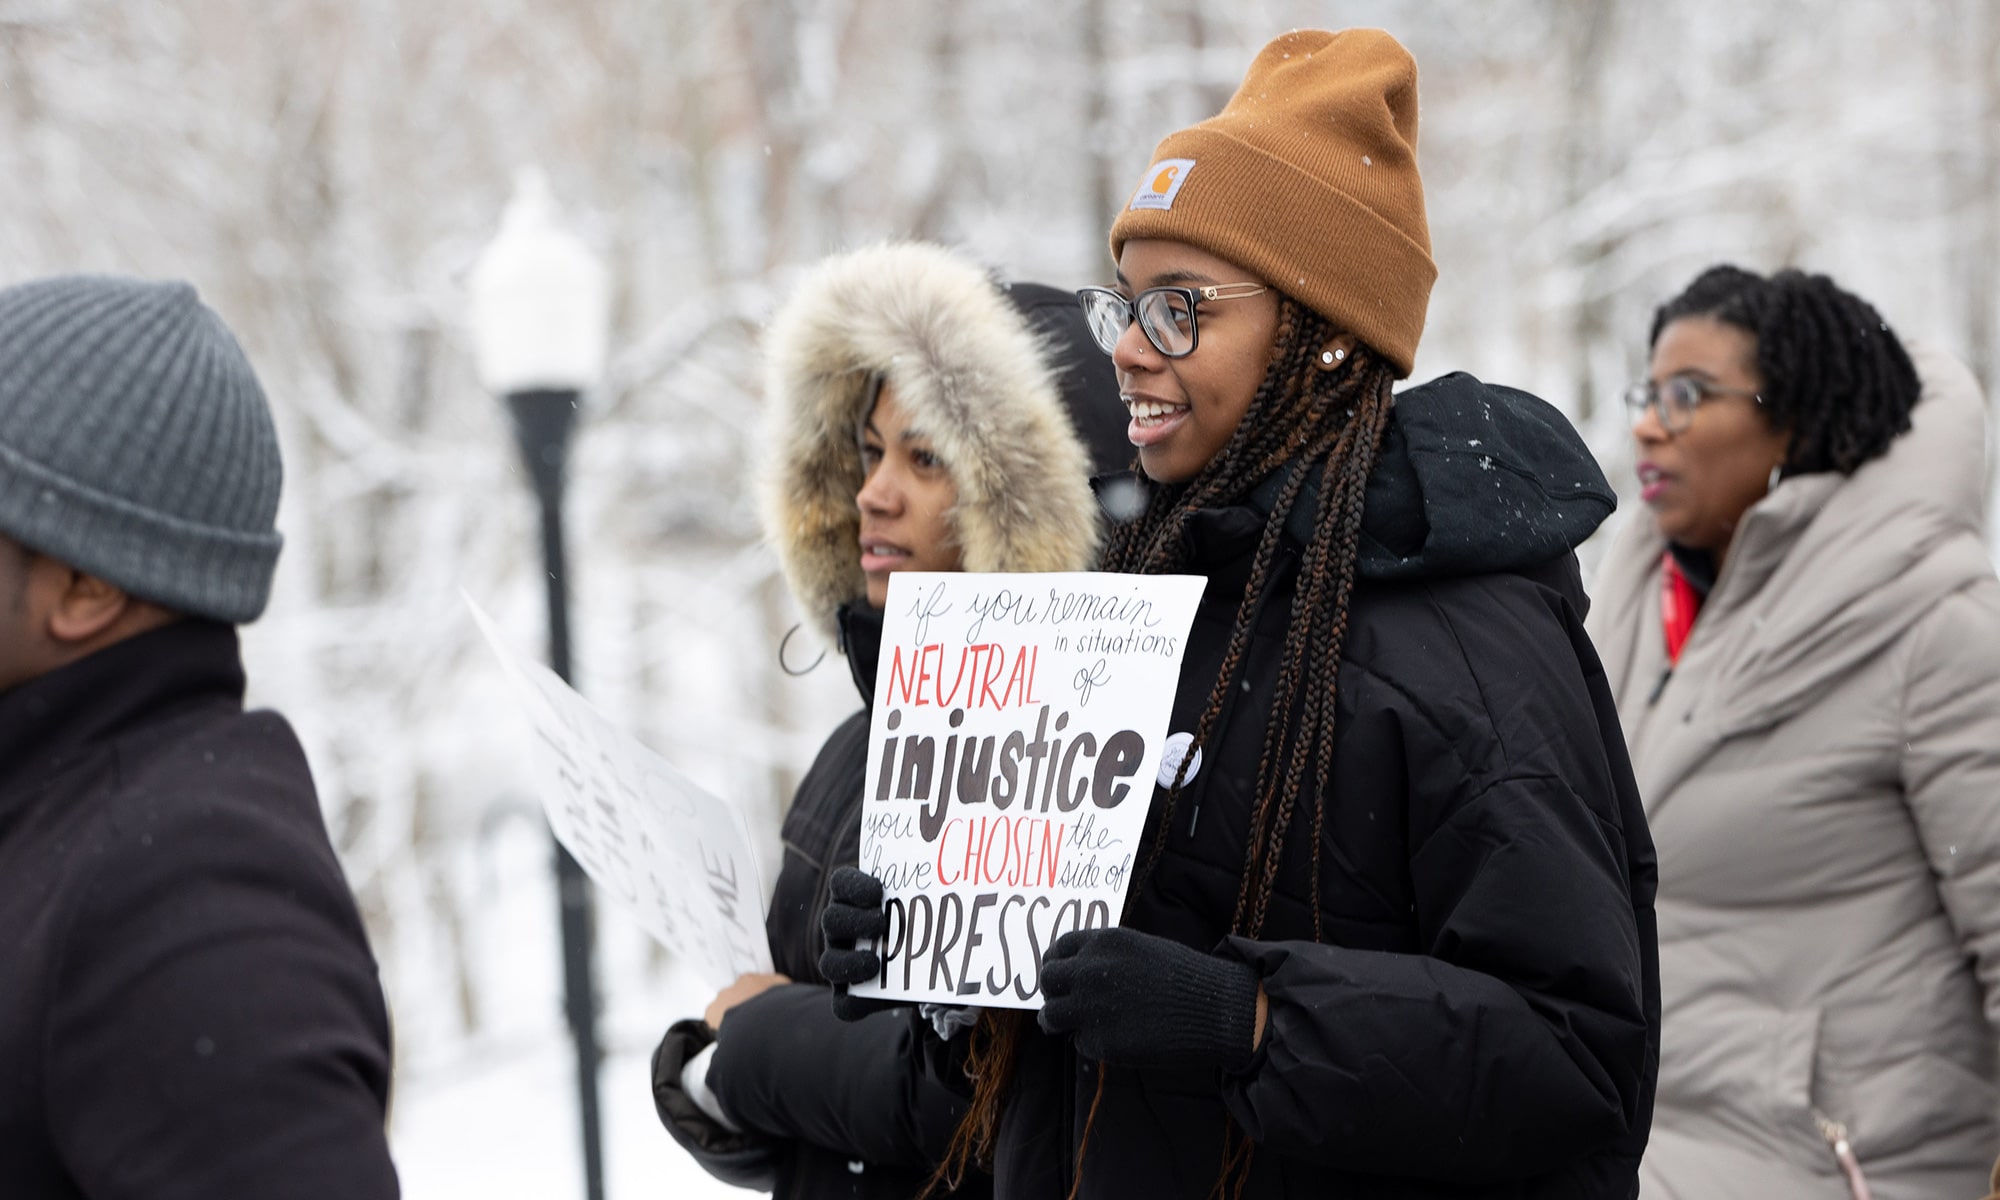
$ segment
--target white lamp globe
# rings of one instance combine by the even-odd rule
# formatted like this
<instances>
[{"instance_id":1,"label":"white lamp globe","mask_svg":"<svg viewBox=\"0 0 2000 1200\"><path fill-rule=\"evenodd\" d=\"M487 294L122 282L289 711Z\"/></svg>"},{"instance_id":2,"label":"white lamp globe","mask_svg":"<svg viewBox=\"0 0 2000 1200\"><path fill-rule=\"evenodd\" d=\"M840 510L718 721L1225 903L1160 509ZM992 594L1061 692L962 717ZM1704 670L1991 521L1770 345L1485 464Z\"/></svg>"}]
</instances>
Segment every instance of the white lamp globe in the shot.
<instances>
[{"instance_id":1,"label":"white lamp globe","mask_svg":"<svg viewBox=\"0 0 2000 1200\"><path fill-rule=\"evenodd\" d=\"M601 379L606 359L609 316L609 290L606 269L586 244L560 225L548 180L539 170L522 170L496 236L483 252L469 275L470 317L477 373L483 386L498 396L535 391L585 392Z\"/></svg>"}]
</instances>

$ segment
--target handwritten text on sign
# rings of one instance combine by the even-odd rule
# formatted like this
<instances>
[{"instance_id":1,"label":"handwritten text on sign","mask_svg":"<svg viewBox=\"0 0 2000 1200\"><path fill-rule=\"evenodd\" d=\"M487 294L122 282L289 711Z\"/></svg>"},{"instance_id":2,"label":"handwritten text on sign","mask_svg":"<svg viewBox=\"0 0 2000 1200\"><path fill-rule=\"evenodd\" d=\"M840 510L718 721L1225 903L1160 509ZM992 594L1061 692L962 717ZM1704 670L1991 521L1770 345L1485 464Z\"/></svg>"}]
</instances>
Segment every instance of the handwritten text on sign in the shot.
<instances>
[{"instance_id":1,"label":"handwritten text on sign","mask_svg":"<svg viewBox=\"0 0 2000 1200\"><path fill-rule=\"evenodd\" d=\"M860 864L883 881L888 898L883 975L856 993L984 1006L1039 1008L1041 954L1065 931L1116 923L1150 804L1186 640L1205 582L1201 577L1098 574L987 575L909 572L891 576L872 720Z\"/></svg>"},{"instance_id":2,"label":"handwritten text on sign","mask_svg":"<svg viewBox=\"0 0 2000 1200\"><path fill-rule=\"evenodd\" d=\"M542 769L540 797L556 837L600 887L618 900L650 935L695 967L719 990L745 972L771 970L755 859L739 816L730 804L700 787L633 738L618 729L552 672L507 650L486 614L468 599L474 617L516 689L531 724Z\"/></svg>"}]
</instances>

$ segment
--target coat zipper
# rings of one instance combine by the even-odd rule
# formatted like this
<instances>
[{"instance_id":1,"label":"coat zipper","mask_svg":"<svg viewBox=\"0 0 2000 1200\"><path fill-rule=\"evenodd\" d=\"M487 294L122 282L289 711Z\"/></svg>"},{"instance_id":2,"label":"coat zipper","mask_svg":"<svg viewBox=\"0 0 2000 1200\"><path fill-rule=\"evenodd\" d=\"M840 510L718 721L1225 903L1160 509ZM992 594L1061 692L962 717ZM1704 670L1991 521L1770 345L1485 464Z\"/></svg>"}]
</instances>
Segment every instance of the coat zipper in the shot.
<instances>
[{"instance_id":1,"label":"coat zipper","mask_svg":"<svg viewBox=\"0 0 2000 1200\"><path fill-rule=\"evenodd\" d=\"M1851 1144L1846 1126L1814 1108L1813 1117L1821 1135L1832 1153L1849 1189L1851 1200L1871 1200L1871 1193Z\"/></svg>"},{"instance_id":2,"label":"coat zipper","mask_svg":"<svg viewBox=\"0 0 2000 1200\"><path fill-rule=\"evenodd\" d=\"M1674 668L1670 665L1663 670L1656 683L1648 694L1646 702L1649 707L1654 705L1659 701L1672 677Z\"/></svg>"}]
</instances>

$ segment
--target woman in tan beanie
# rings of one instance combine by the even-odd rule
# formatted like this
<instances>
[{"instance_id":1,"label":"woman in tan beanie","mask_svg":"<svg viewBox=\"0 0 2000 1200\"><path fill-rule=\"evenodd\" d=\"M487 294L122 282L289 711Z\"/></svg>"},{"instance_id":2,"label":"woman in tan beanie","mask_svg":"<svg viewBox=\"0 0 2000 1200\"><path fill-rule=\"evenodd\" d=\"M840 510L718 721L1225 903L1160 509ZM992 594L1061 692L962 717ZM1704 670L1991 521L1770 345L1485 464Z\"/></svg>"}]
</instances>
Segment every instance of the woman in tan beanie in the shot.
<instances>
[{"instance_id":1,"label":"woman in tan beanie","mask_svg":"<svg viewBox=\"0 0 2000 1200\"><path fill-rule=\"evenodd\" d=\"M1176 695L1170 747L1121 926L1066 935L1046 953L1039 1023L982 1020L964 1068L974 1087L960 1148L992 1163L999 1197L1630 1197L1647 1134L1657 1053L1652 852L1604 677L1580 625L1585 602L1572 549L1611 511L1613 495L1573 429L1539 399L1456 374L1392 398L1392 384L1411 370L1433 274L1416 162L1415 64L1387 34L1292 32L1267 46L1222 114L1164 140L1111 233L1119 287L1082 293L1099 342L1112 356L1150 496L1143 512L1112 533L1107 569L1209 577Z\"/></svg>"}]
</instances>

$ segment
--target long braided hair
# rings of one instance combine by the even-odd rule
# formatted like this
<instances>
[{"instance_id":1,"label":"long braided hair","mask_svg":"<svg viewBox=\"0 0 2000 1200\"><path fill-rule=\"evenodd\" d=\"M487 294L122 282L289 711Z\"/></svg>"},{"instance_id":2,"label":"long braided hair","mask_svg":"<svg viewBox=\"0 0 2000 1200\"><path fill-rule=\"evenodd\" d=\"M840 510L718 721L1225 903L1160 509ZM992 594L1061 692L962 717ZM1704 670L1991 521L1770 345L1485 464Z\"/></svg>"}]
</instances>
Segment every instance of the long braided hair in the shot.
<instances>
[{"instance_id":1,"label":"long braided hair","mask_svg":"<svg viewBox=\"0 0 2000 1200\"><path fill-rule=\"evenodd\" d=\"M1293 595L1270 722L1264 735L1232 930L1253 938L1261 932L1301 793L1311 807L1311 894L1319 895L1325 800L1332 772L1336 685L1355 579L1364 495L1391 415L1394 367L1366 346L1357 344L1329 369L1320 354L1339 332L1317 313L1282 293L1270 366L1236 431L1215 458L1189 482L1156 486L1143 513L1113 531L1101 569L1137 573L1172 573L1186 566L1183 534L1190 519L1203 509L1242 501L1267 480L1278 479L1277 491L1228 638L1222 664L1198 721L1193 744L1168 787L1155 835L1127 894L1128 912L1163 852L1194 750L1207 745L1242 668L1284 532L1300 502L1312 498L1312 520ZM970 1107L926 1193L961 1182L969 1160L990 1164L1000 1115L1010 1087L1025 1014L986 1013L973 1032L966 1069L975 1089ZM1221 1192L1235 1176L1238 1193L1247 1180L1252 1145L1233 1125L1226 1127ZM1102 1067L1077 1154L1076 1182L1109 1071ZM1322 939L1319 905L1312 902L1314 940Z\"/></svg>"},{"instance_id":2,"label":"long braided hair","mask_svg":"<svg viewBox=\"0 0 2000 1200\"><path fill-rule=\"evenodd\" d=\"M1654 345L1667 325L1682 317L1705 316L1750 333L1756 341L1756 363L1766 417L1773 428L1791 432L1783 474L1836 471L1847 474L1886 451L1892 441L1910 428L1910 415L1920 395L1920 381L1900 340L1870 303L1840 288L1829 276L1786 269L1767 277L1730 265L1711 267L1656 311L1649 342Z\"/></svg>"}]
</instances>

